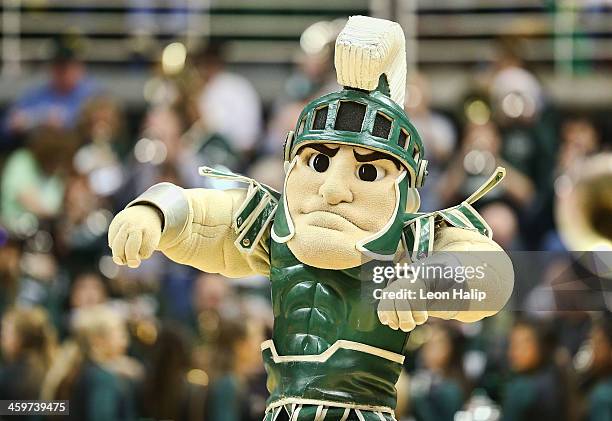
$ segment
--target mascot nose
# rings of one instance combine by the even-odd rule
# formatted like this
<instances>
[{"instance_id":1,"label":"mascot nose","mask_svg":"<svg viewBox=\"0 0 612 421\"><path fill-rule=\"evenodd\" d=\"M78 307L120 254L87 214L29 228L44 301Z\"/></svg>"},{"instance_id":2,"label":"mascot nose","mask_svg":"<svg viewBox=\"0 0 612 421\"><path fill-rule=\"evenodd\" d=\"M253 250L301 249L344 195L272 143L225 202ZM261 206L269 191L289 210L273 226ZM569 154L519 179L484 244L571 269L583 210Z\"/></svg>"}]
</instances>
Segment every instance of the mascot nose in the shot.
<instances>
[{"instance_id":1,"label":"mascot nose","mask_svg":"<svg viewBox=\"0 0 612 421\"><path fill-rule=\"evenodd\" d=\"M340 171L331 171L324 183L321 186L318 193L323 197L326 202L331 205L336 205L343 202L349 203L353 201L353 195L348 182L349 179L348 174L340 174Z\"/></svg>"}]
</instances>

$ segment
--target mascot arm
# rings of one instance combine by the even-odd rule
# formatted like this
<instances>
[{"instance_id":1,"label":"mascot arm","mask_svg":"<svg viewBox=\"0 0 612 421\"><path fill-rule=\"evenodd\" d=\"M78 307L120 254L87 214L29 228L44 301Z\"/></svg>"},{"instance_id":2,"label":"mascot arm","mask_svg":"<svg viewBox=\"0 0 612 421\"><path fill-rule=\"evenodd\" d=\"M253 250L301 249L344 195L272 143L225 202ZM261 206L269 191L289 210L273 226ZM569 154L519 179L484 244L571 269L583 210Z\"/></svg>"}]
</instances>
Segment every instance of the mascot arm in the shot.
<instances>
[{"instance_id":1,"label":"mascot arm","mask_svg":"<svg viewBox=\"0 0 612 421\"><path fill-rule=\"evenodd\" d=\"M151 205L158 209L163 215L164 222L162 236L157 249L175 262L188 265L209 273L217 273L233 278L248 276L256 274L269 275L269 266L268 233L262 237L250 254L243 253L234 245L238 236L233 227L233 217L237 209L244 203L247 193L246 189L217 190L211 189L184 189L169 183L162 183L152 187L128 206Z\"/></svg>"},{"instance_id":2,"label":"mascot arm","mask_svg":"<svg viewBox=\"0 0 612 421\"><path fill-rule=\"evenodd\" d=\"M450 252L459 259L458 264L465 268L470 267L479 268L483 276L474 276L465 281L464 291L477 290L486 294L486 298L482 300L470 300L468 310L449 312L438 312L430 311L429 316L447 319L454 319L464 322L474 322L493 315L500 311L505 305L512 293L514 282L514 273L511 260L501 247L492 240L478 232L454 227L444 227L437 232L434 242L434 252Z\"/></svg>"}]
</instances>

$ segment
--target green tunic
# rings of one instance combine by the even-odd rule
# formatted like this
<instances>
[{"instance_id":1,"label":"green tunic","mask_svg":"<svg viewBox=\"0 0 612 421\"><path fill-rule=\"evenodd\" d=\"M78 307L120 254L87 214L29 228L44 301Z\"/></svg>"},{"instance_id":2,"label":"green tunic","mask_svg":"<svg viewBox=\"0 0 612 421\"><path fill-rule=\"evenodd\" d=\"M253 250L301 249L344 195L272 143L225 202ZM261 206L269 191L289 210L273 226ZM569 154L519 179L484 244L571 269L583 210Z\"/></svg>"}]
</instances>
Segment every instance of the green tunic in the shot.
<instances>
[{"instance_id":1,"label":"green tunic","mask_svg":"<svg viewBox=\"0 0 612 421\"><path fill-rule=\"evenodd\" d=\"M262 346L270 393L269 408L283 403L310 402L317 404L339 404L353 406L364 409L371 408L380 411L390 411L395 408L396 398L395 386L402 368L403 353L408 334L400 330L393 330L379 322L376 311L377 303L368 289L376 285L372 282L363 282L360 277L360 267L342 271L319 269L301 263L290 251L286 245L271 241L271 279L274 320L273 338Z\"/></svg>"}]
</instances>

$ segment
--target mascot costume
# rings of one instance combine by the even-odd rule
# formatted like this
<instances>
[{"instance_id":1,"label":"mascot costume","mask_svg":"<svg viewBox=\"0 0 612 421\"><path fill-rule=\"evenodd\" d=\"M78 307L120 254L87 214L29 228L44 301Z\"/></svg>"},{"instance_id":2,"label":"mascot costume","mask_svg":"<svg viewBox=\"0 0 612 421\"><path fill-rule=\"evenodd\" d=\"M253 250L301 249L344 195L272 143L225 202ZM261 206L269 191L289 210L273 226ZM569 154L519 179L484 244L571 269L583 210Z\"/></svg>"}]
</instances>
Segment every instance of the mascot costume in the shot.
<instances>
[{"instance_id":1,"label":"mascot costume","mask_svg":"<svg viewBox=\"0 0 612 421\"><path fill-rule=\"evenodd\" d=\"M115 217L109 229L109 241L115 263L135 267L157 250L176 262L232 278L260 274L270 278L274 320L273 337L261 345L270 394L264 420L282 420L394 420L397 381L404 361L404 349L410 331L431 317L472 322L494 314L507 302L513 287L513 268L506 254L491 239L491 230L471 204L500 182L505 173L501 168L467 200L452 208L429 213L418 213L420 202L418 190L427 175L423 143L403 110L406 76L405 39L401 27L395 22L356 15L351 17L335 43L335 66L341 91L322 96L305 106L294 130L288 133L284 151L286 176L282 194L244 176L201 167L201 176L235 180L245 187L227 190L185 189L165 182L151 187ZM486 277L462 283L462 287L487 292L487 308L479 308L475 301L455 310L444 308L436 310L414 306L406 298L382 307L363 298L363 267L370 262L418 262L437 258L435 253L463 251L455 261L456 265L484 265ZM385 292L418 286L428 292L449 287L420 280L416 283L400 279L386 286ZM492 251L485 262L473 251Z\"/></svg>"}]
</instances>

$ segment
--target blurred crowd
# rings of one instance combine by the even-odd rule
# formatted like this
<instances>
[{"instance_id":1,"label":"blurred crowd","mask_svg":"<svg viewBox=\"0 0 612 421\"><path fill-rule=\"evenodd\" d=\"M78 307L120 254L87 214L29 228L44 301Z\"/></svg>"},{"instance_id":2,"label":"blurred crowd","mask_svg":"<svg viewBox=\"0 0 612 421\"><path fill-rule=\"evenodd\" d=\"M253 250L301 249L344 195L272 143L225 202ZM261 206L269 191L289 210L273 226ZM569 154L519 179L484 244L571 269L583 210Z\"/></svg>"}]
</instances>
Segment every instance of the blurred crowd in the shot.
<instances>
[{"instance_id":1,"label":"blurred crowd","mask_svg":"<svg viewBox=\"0 0 612 421\"><path fill-rule=\"evenodd\" d=\"M292 76L284 82L282 93L272 104L263 104L250 81L226 67L223 44L213 43L189 53L180 69L163 59L153 68L145 89L146 108L129 110L88 74L79 49L59 39L45 81L17 97L6 109L0 127L0 296L1 332L0 399L70 399L70 417L75 420L124 420L151 419L241 421L262 419L267 394L259 344L270 335L272 316L267 281L259 278L232 280L177 265L158 253L137 269L118 268L110 257L105 235L112 216L151 185L165 180L187 188L226 188L230 185L199 178L197 168L203 165L239 171L280 190L283 182L282 147L287 131L292 129L305 103L337 88L330 45L298 55ZM520 287L513 308L483 322L467 325L433 320L412 332L407 348L406 370L398 385L398 419L423 421L466 420L612 420L612 321L605 307L569 310L553 303L533 303L535 287L561 271L558 261ZM424 74L412 74L408 81L405 109L422 136L431 168L422 195L424 211L453 206L469 195L501 164L507 171L506 181L478 206L493 230L495 240L507 251L540 250L560 253L561 259L569 259L554 220L555 196L571 166L607 148L600 123L585 115L559 111L541 83L521 59L520 41L500 38L495 62L474 70L469 95L453 110L437 110L431 107L430 83Z\"/></svg>"}]
</instances>

